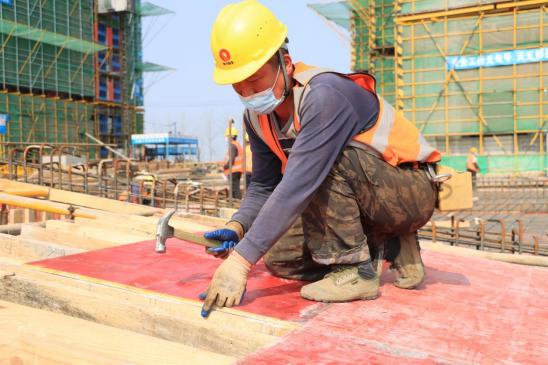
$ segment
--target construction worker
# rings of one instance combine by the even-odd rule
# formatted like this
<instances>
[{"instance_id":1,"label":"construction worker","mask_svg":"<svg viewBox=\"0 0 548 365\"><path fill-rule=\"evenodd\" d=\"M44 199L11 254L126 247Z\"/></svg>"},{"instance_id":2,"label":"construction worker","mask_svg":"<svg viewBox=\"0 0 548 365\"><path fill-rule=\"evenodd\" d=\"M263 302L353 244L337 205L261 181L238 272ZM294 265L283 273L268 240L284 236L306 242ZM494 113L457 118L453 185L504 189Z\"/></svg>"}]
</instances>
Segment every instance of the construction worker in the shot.
<instances>
[{"instance_id":1,"label":"construction worker","mask_svg":"<svg viewBox=\"0 0 548 365\"><path fill-rule=\"evenodd\" d=\"M251 267L262 257L269 270L276 276L314 281L302 287L300 296L313 301L336 302L377 298L379 294L379 274L373 263L384 244L389 252L385 256L399 273L394 285L408 289L417 287L425 277L416 234L418 229L431 218L437 198L437 187L428 171L440 158L440 154L426 142L415 127L375 92L375 79L364 73L347 75L299 63L294 64L287 48L287 28L265 7L255 0L247 0L224 7L214 23L211 35L211 46L215 64L213 79L217 84L231 84L246 108L245 124L253 152L253 178L248 192L239 209L225 227L205 234L207 238L219 240L221 245L208 251L226 258L217 269L205 293L200 296L204 301L201 315L206 317L213 307L238 305L242 299ZM301 240L295 239L302 222Z\"/></svg>"},{"instance_id":2,"label":"construction worker","mask_svg":"<svg viewBox=\"0 0 548 365\"><path fill-rule=\"evenodd\" d=\"M476 188L476 184L477 174L480 170L479 166L477 162L477 148L473 147L469 149L469 151L466 162L466 167L467 171L471 173L472 177L472 184L474 191Z\"/></svg>"},{"instance_id":3,"label":"construction worker","mask_svg":"<svg viewBox=\"0 0 548 365\"><path fill-rule=\"evenodd\" d=\"M245 162L246 190L249 188L249 185L251 181L252 175L252 154L251 147L249 143L249 136L247 132L246 131L244 135L245 145Z\"/></svg>"},{"instance_id":4,"label":"construction worker","mask_svg":"<svg viewBox=\"0 0 548 365\"><path fill-rule=\"evenodd\" d=\"M231 193L232 191L232 197L236 199L241 199L241 192L240 183L243 171L243 148L237 140L238 132L234 126L229 126L225 131L225 137L229 142L229 147L225 159L223 168L224 170L224 174L229 178Z\"/></svg>"}]
</instances>

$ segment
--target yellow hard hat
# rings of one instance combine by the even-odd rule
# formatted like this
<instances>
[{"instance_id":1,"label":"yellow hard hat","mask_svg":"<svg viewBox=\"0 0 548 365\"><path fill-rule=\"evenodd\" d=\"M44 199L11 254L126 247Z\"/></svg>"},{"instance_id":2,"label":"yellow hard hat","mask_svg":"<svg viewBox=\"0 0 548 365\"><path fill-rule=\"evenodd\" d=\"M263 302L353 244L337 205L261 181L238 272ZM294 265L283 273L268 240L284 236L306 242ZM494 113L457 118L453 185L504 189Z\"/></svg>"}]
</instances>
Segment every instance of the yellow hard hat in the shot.
<instances>
[{"instance_id":1,"label":"yellow hard hat","mask_svg":"<svg viewBox=\"0 0 548 365\"><path fill-rule=\"evenodd\" d=\"M477 148L473 147L472 146L469 150L469 154L470 153L476 154L478 152Z\"/></svg>"},{"instance_id":2,"label":"yellow hard hat","mask_svg":"<svg viewBox=\"0 0 548 365\"><path fill-rule=\"evenodd\" d=\"M231 128L227 127L224 134L224 135L227 139L229 136L236 137L238 136L238 129L237 131L236 127L232 126Z\"/></svg>"},{"instance_id":3,"label":"yellow hard hat","mask_svg":"<svg viewBox=\"0 0 548 365\"><path fill-rule=\"evenodd\" d=\"M244 80L253 74L265 64L284 43L287 36L287 27L277 19L270 10L255 0L245 0L238 3L230 4L224 7L218 15L212 28L210 42L211 49L215 62L213 77L214 82L221 84L233 84Z\"/></svg>"}]
</instances>

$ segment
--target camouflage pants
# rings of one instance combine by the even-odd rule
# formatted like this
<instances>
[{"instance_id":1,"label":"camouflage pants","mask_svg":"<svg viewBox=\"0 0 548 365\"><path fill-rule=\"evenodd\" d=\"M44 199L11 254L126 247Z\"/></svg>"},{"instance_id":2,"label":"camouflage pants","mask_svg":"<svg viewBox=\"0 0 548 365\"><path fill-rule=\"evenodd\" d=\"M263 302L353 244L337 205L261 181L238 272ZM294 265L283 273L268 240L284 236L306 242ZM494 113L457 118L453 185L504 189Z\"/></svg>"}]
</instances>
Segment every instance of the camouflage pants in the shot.
<instances>
[{"instance_id":1,"label":"camouflage pants","mask_svg":"<svg viewBox=\"0 0 548 365\"><path fill-rule=\"evenodd\" d=\"M399 236L415 232L429 220L435 207L437 192L424 170L398 167L393 167L377 157L359 148L347 147L337 159L329 174L318 190L302 216L302 225L299 219L264 257L265 264L274 275L288 278L304 280L315 280L322 277L332 264L351 264L366 261L375 250L375 246L385 242L396 242L399 246Z\"/></svg>"}]
</instances>

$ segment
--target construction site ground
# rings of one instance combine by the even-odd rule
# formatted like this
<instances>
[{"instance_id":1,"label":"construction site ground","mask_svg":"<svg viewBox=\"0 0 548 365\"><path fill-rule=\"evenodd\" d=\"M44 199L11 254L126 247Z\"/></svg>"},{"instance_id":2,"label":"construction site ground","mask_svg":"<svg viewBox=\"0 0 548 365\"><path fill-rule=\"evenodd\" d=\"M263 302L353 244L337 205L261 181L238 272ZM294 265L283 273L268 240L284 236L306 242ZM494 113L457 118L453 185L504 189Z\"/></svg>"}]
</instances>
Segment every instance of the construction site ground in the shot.
<instances>
[{"instance_id":1,"label":"construction site ground","mask_svg":"<svg viewBox=\"0 0 548 365\"><path fill-rule=\"evenodd\" d=\"M214 310L206 320L200 316L201 302L197 297L206 287L220 261L192 242L172 239L167 242L167 253L158 255L154 250L156 222L165 212L161 209L8 181L0 179L0 202L8 208L9 221L0 234L0 327L5 335L0 336L0 364L223 364L227 363L254 364L357 364L435 363L450 364L543 364L548 357L546 334L548 327L548 261L546 257L493 252L485 252L422 241L427 280L416 290L401 290L392 285L394 275L386 266L381 279L381 296L377 300L335 304L310 302L299 297L299 289L305 283L274 278L260 262L252 271L242 306ZM174 227L197 235L225 223L223 219L182 213L172 219ZM539 265L518 265L499 260Z\"/></svg>"}]
</instances>

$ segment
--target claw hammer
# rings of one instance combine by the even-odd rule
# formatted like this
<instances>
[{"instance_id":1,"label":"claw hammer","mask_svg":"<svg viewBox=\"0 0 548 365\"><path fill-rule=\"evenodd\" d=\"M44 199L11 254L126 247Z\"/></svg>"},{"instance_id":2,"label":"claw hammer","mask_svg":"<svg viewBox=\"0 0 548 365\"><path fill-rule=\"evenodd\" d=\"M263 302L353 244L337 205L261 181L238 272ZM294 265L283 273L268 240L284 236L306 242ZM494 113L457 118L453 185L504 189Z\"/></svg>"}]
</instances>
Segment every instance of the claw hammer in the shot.
<instances>
[{"instance_id":1,"label":"claw hammer","mask_svg":"<svg viewBox=\"0 0 548 365\"><path fill-rule=\"evenodd\" d=\"M168 224L174 214L176 213L176 209L172 209L159 219L156 230L156 242L155 251L158 253L166 253L166 243L167 239L173 237L210 248L219 247L219 241L210 240L203 237L202 235L186 231L182 229L176 228Z\"/></svg>"}]
</instances>

